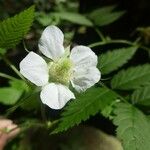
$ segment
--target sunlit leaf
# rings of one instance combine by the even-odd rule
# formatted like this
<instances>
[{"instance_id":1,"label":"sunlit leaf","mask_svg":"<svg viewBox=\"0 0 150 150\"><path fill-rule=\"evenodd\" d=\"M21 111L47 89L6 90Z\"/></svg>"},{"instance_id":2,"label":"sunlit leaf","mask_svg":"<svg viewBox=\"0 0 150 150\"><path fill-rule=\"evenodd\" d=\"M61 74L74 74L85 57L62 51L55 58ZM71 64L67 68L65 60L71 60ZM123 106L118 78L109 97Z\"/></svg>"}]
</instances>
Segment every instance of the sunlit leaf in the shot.
<instances>
[{"instance_id":1,"label":"sunlit leaf","mask_svg":"<svg viewBox=\"0 0 150 150\"><path fill-rule=\"evenodd\" d=\"M0 47L3 48L7 48L5 49L11 48L17 45L20 41L26 34L29 30L32 24L34 16L34 6L31 6L31 7L17 15L16 15L13 17L7 19L1 22L0 23Z\"/></svg>"}]
</instances>

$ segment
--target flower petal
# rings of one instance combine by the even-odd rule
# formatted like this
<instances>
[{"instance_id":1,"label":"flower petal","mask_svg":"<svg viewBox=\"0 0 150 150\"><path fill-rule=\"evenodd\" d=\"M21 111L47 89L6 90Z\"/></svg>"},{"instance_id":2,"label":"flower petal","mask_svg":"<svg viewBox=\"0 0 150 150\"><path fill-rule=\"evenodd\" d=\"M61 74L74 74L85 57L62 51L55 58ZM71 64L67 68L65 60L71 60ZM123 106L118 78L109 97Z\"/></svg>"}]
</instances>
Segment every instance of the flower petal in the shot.
<instances>
[{"instance_id":1,"label":"flower petal","mask_svg":"<svg viewBox=\"0 0 150 150\"><path fill-rule=\"evenodd\" d=\"M75 97L73 93L68 89L69 88L65 86L60 84L51 83L47 85L43 87L43 88L40 95L42 102L50 107L50 108L55 109L60 109L64 107L67 102L71 99L75 99Z\"/></svg>"},{"instance_id":2,"label":"flower petal","mask_svg":"<svg viewBox=\"0 0 150 150\"><path fill-rule=\"evenodd\" d=\"M53 59L53 60L57 59L63 55L64 53L64 49L63 44L64 36L62 32L58 27L54 26L49 26L47 27L46 27L42 34L41 39L40 37L39 43L38 45L40 50L43 54L49 58Z\"/></svg>"},{"instance_id":3,"label":"flower petal","mask_svg":"<svg viewBox=\"0 0 150 150\"><path fill-rule=\"evenodd\" d=\"M70 55L70 58L73 62L76 68L77 67L82 68L96 66L97 64L97 57L93 51L88 47L84 46L77 46L73 48Z\"/></svg>"},{"instance_id":4,"label":"flower petal","mask_svg":"<svg viewBox=\"0 0 150 150\"><path fill-rule=\"evenodd\" d=\"M42 86L48 83L48 77L49 79L48 71L48 67L44 59L35 53L34 52L30 52L20 63L20 72L22 75L33 83L37 85L38 86Z\"/></svg>"},{"instance_id":5,"label":"flower petal","mask_svg":"<svg viewBox=\"0 0 150 150\"><path fill-rule=\"evenodd\" d=\"M84 91L92 86L100 80L101 76L101 74L99 70L95 67L89 67L91 68L81 69L76 68L76 70L74 70L74 75L73 75L74 77L71 82L73 87L79 92Z\"/></svg>"}]
</instances>

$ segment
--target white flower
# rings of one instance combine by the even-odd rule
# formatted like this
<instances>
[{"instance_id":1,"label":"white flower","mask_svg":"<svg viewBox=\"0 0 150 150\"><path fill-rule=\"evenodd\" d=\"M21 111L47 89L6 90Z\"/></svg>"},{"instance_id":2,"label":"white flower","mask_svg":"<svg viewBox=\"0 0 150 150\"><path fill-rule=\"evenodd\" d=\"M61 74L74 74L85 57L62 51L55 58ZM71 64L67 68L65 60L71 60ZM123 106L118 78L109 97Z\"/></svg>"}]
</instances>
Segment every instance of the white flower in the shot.
<instances>
[{"instance_id":1,"label":"white flower","mask_svg":"<svg viewBox=\"0 0 150 150\"><path fill-rule=\"evenodd\" d=\"M49 62L47 62L40 56L33 52L30 52L20 63L20 70L21 74L37 86L42 86L41 90L40 97L43 103L47 105L53 109L60 109L71 99L75 99L74 95L69 89L70 82L73 87L79 92L84 91L88 88L92 86L99 81L101 76L99 71L96 67L97 63L97 57L93 51L89 48L85 46L75 46L67 56L63 44L64 36L61 30L55 26L48 26L43 32L39 42L39 49L42 53L44 55L49 58Z\"/></svg>"}]
</instances>

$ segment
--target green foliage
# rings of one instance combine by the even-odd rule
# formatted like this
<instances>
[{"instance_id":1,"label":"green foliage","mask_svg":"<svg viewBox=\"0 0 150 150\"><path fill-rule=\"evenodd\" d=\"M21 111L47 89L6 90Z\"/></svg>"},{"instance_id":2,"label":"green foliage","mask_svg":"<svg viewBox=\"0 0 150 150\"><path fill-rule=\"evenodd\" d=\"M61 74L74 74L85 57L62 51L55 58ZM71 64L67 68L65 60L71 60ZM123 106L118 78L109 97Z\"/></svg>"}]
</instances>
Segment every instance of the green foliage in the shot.
<instances>
[{"instance_id":1,"label":"green foliage","mask_svg":"<svg viewBox=\"0 0 150 150\"><path fill-rule=\"evenodd\" d=\"M107 6L96 9L90 13L91 18L93 16L95 16L99 13L105 15L107 13L109 13L113 11L116 7L116 5L109 5L111 6Z\"/></svg>"},{"instance_id":2,"label":"green foliage","mask_svg":"<svg viewBox=\"0 0 150 150\"><path fill-rule=\"evenodd\" d=\"M146 85L150 83L150 64L145 64L143 65L134 67L128 68L130 69L120 71L119 73L114 76L111 82L111 85L113 89L119 89L126 90L135 89L143 85Z\"/></svg>"},{"instance_id":3,"label":"green foliage","mask_svg":"<svg viewBox=\"0 0 150 150\"><path fill-rule=\"evenodd\" d=\"M28 91L28 85L22 80L17 79L15 80L10 80L9 83L11 87L17 89L17 90L21 90Z\"/></svg>"},{"instance_id":4,"label":"green foliage","mask_svg":"<svg viewBox=\"0 0 150 150\"><path fill-rule=\"evenodd\" d=\"M5 54L6 50L7 49L1 48L0 49L0 54L3 54L1 55Z\"/></svg>"},{"instance_id":5,"label":"green foliage","mask_svg":"<svg viewBox=\"0 0 150 150\"><path fill-rule=\"evenodd\" d=\"M113 120L115 125L117 125L117 133L118 137L123 143L124 150L148 150L150 146L150 125L150 117L149 113L150 101L150 64L144 64L144 65L128 68L129 69L119 71L112 79L110 84L108 80L105 84L110 85L115 90L108 89L103 83L103 87L93 87L82 93L76 95L76 99L69 102L67 106L65 107L60 119L52 121L41 122L40 110L44 120L44 110L40 109L41 103L40 97L41 87L37 87L31 83L26 83L27 81L18 80L11 76L0 72L1 77L9 79L9 87L0 87L0 102L10 108L6 112L6 116L11 114L19 108L23 110L23 117L16 118L18 123L25 122L19 125L24 131L31 127L34 129L33 123L30 119L32 117L35 119L34 126L49 130L54 129L53 133L58 133L66 130L88 119L92 116L98 113L111 120ZM83 14L78 13L78 2L74 2L74 6L70 2L57 0L59 1L53 2L48 5L44 2L38 4L45 4L44 8L40 8L43 12L36 12L36 18L39 23L44 26L52 25L59 25L66 30L65 37L69 37L64 41L65 45L70 45L71 40L75 34L82 34L86 32L87 27L93 28L99 35L102 41L90 44L90 47L99 46L107 46L107 44L116 44L117 48L120 44L131 46L112 50L100 55L98 59L98 67L103 75L107 75L112 72L117 70L129 61L137 51L138 47L145 50L149 50L139 37L133 42L121 39L111 39L109 35L104 35L99 31L97 27L101 27L112 23L121 17L126 12L115 10L116 6L109 6L100 8L93 11L91 13ZM0 22L0 55L4 55L9 48L13 48L15 46L22 40L29 30L32 24L34 17L34 6L33 6L13 17ZM6 57L4 59L10 67L15 73L20 74L17 70ZM138 105L141 108L146 108L147 116L134 106ZM134 90L133 93L126 91L119 91L121 96L114 92L117 90ZM68 47L65 52L66 56L69 53L70 47ZM22 135L21 137L21 145L20 149L24 147L22 143ZM34 47L35 40L33 40L32 46ZM42 31L38 28L37 33ZM129 104L131 97L132 104ZM18 148L17 143L14 149ZM48 11L50 13L44 13ZM49 10L48 8L53 8Z\"/></svg>"},{"instance_id":6,"label":"green foliage","mask_svg":"<svg viewBox=\"0 0 150 150\"><path fill-rule=\"evenodd\" d=\"M21 101L22 104L19 106L23 109L29 111L34 110L35 111L39 110L40 106L41 103L39 102L41 101L40 98L39 93L35 93L31 94L30 96L27 95L27 93Z\"/></svg>"},{"instance_id":7,"label":"green foliage","mask_svg":"<svg viewBox=\"0 0 150 150\"><path fill-rule=\"evenodd\" d=\"M7 48L5 49L11 48L15 46L19 43L29 30L31 25L32 25L33 20L34 16L34 6L31 6L31 7L17 15L11 18L9 18L1 22L0 23L0 47L3 48Z\"/></svg>"},{"instance_id":8,"label":"green foliage","mask_svg":"<svg viewBox=\"0 0 150 150\"><path fill-rule=\"evenodd\" d=\"M123 65L130 59L132 58L132 57L135 53L137 49L137 47L128 47L126 48L117 49L115 50L106 52L106 53L100 55L99 59L98 57L99 60L98 67L101 71L102 74L107 74L117 69Z\"/></svg>"},{"instance_id":9,"label":"green foliage","mask_svg":"<svg viewBox=\"0 0 150 150\"><path fill-rule=\"evenodd\" d=\"M78 125L81 121L85 121L86 120L92 115L94 115L100 111L101 111L106 107L112 103L112 101L116 100L117 96L115 93L110 90L106 88L98 88L92 87L94 88L91 88L84 93L80 95L77 99L72 101L65 109L65 110L62 114L62 118L61 118L57 128L55 129L53 133L56 133L64 131L71 127L75 126L73 125Z\"/></svg>"},{"instance_id":10,"label":"green foliage","mask_svg":"<svg viewBox=\"0 0 150 150\"><path fill-rule=\"evenodd\" d=\"M104 26L109 24L112 23L120 18L125 12L126 11L113 11L115 7L116 6L105 6L107 7L103 7L95 10L89 14L89 18L92 20L95 25L100 26Z\"/></svg>"},{"instance_id":11,"label":"green foliage","mask_svg":"<svg viewBox=\"0 0 150 150\"><path fill-rule=\"evenodd\" d=\"M60 23L62 21L60 20L65 20L74 24L85 25L83 26L88 26L88 27L96 25L101 26L107 25L115 21L121 17L124 13L124 11L113 11L116 6L107 6L93 11L89 14L79 14L78 12L74 12L65 10L59 11L55 11L48 14L43 13L35 13L37 14L36 17L37 21L44 26L47 26L51 24L55 24L55 25Z\"/></svg>"},{"instance_id":12,"label":"green foliage","mask_svg":"<svg viewBox=\"0 0 150 150\"><path fill-rule=\"evenodd\" d=\"M21 97L23 93L26 88L25 82L21 80L12 80L14 81L10 81L10 87L6 87L0 88L0 103L7 105L12 105L16 103Z\"/></svg>"},{"instance_id":13,"label":"green foliage","mask_svg":"<svg viewBox=\"0 0 150 150\"><path fill-rule=\"evenodd\" d=\"M118 126L117 131L117 135L118 137L123 143L124 150L148 150L150 146L150 128L148 120L144 114L136 108L129 104L121 103L119 104L117 104L117 106L114 112L116 116L114 119L114 124Z\"/></svg>"},{"instance_id":14,"label":"green foliage","mask_svg":"<svg viewBox=\"0 0 150 150\"><path fill-rule=\"evenodd\" d=\"M112 101L112 103L105 107L101 112L101 114L105 117L110 119L111 121L113 117L113 115L112 114L115 106L120 100L119 99L115 101Z\"/></svg>"},{"instance_id":15,"label":"green foliage","mask_svg":"<svg viewBox=\"0 0 150 150\"><path fill-rule=\"evenodd\" d=\"M18 107L20 106L22 109L29 111L34 110L38 110L40 105L39 89L37 89L33 86L31 85L27 85L27 83L21 80L14 80L9 82L12 88L14 88L18 90L19 91L21 91L22 90L24 94L23 95L19 101L15 106Z\"/></svg>"},{"instance_id":16,"label":"green foliage","mask_svg":"<svg viewBox=\"0 0 150 150\"><path fill-rule=\"evenodd\" d=\"M88 26L92 26L93 25L91 21L85 16L81 14L73 12L54 12L47 14L41 13L37 13L37 17L36 18L39 22L40 23L44 26L47 26L51 24L57 24L60 22L58 21L65 20L71 23L76 24Z\"/></svg>"},{"instance_id":17,"label":"green foliage","mask_svg":"<svg viewBox=\"0 0 150 150\"><path fill-rule=\"evenodd\" d=\"M93 25L91 21L83 15L79 14L80 13L66 12L57 12L59 13L54 13L55 16L63 20L66 20L72 23L79 24L79 25L92 26Z\"/></svg>"},{"instance_id":18,"label":"green foliage","mask_svg":"<svg viewBox=\"0 0 150 150\"><path fill-rule=\"evenodd\" d=\"M43 26L47 26L51 24L57 24L55 23L54 22L53 20L56 19L52 17L55 17L50 14L46 14L43 12L40 13L36 12L36 17L35 17L38 22Z\"/></svg>"},{"instance_id":19,"label":"green foliage","mask_svg":"<svg viewBox=\"0 0 150 150\"><path fill-rule=\"evenodd\" d=\"M14 88L7 87L5 88L0 88L0 103L2 103L6 105L12 105L16 103L21 96L22 95L22 91L20 91Z\"/></svg>"},{"instance_id":20,"label":"green foliage","mask_svg":"<svg viewBox=\"0 0 150 150\"><path fill-rule=\"evenodd\" d=\"M150 106L150 84L149 86L143 87L138 89L134 91L131 97L132 102L138 104L149 106Z\"/></svg>"}]
</instances>

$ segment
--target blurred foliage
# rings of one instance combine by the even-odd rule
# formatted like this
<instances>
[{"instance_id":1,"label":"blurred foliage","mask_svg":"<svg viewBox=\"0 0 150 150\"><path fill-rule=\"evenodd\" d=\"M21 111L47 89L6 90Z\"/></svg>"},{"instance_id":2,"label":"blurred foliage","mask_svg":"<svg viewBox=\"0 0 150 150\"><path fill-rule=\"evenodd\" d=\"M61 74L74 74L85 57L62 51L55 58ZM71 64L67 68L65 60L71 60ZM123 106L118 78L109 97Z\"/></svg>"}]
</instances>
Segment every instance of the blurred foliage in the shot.
<instances>
[{"instance_id":1,"label":"blurred foliage","mask_svg":"<svg viewBox=\"0 0 150 150\"><path fill-rule=\"evenodd\" d=\"M150 111L150 97L149 93L150 87L150 69L149 58L150 54L149 41L149 27L137 27L133 33L135 39L131 40L121 39L114 39L102 32L104 28L109 31L109 27L114 24L119 22L119 19L128 12L124 10L119 10L117 5L113 5L98 7L85 13L79 11L80 5L79 1L73 0L36 0L32 1L26 0L0 0L0 17L3 21L0 22L0 61L7 64L16 74L10 73L7 68L0 72L0 77L6 79L5 85L0 87L0 108L5 108L0 114L16 120L22 130L20 136L9 144L6 149L19 150L31 150L42 149L39 145L43 146L45 150L50 147L54 149L59 148L62 150L74 149L78 150L82 149L97 150L101 148L101 150L109 150L108 139L104 147L98 147L103 140L99 135L107 137L94 129L87 129L85 134L83 128L68 135L67 134L49 135L49 133L57 133L62 132L87 120L92 116L99 114L109 120L117 126L117 135L124 147L124 150L148 150L150 138L148 134L150 131L148 118ZM62 112L63 113L48 109L40 102L39 95L39 89L24 79L20 74L16 66L10 62L16 63L24 54L24 49L29 52L28 48L33 51L37 50L37 42L42 31L47 25L57 25L63 29L65 36L65 46L76 44L76 39L84 35L89 39L91 31L95 35L91 37L94 42L89 45L95 52L99 54L98 59L98 67L103 75L102 79L99 83L82 94L76 93L76 100L69 102ZM137 59L137 55L139 52L145 56L144 64ZM29 8L24 10L25 6L29 6ZM30 5L35 4L35 9ZM81 133L76 137L75 133ZM89 141L93 140L91 146ZM98 141L95 137L101 138ZM84 42L88 44L89 40ZM61 116L55 114L60 113ZM58 118L52 117L56 115ZM82 144L81 140L85 140Z\"/></svg>"}]
</instances>

